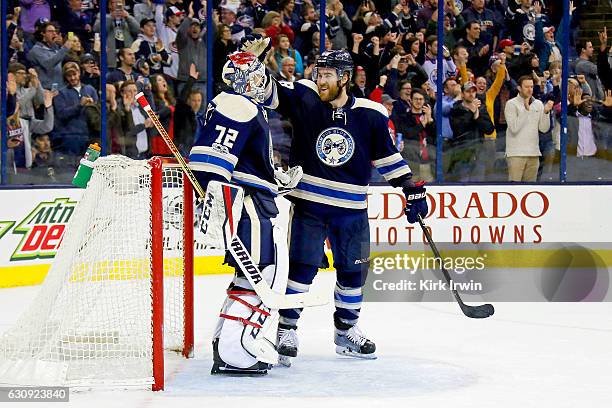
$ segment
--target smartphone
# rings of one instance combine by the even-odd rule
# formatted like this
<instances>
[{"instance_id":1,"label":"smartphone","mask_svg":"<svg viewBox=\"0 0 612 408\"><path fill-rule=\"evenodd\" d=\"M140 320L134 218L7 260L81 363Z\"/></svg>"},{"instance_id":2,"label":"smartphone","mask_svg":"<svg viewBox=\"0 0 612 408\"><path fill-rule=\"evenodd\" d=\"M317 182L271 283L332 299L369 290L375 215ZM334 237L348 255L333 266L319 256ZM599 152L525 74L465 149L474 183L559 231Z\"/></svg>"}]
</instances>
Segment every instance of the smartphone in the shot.
<instances>
[{"instance_id":1,"label":"smartphone","mask_svg":"<svg viewBox=\"0 0 612 408\"><path fill-rule=\"evenodd\" d=\"M396 132L396 148L399 150L403 140L403 134L398 132L397 134Z\"/></svg>"},{"instance_id":2,"label":"smartphone","mask_svg":"<svg viewBox=\"0 0 612 408\"><path fill-rule=\"evenodd\" d=\"M53 92L57 92L58 90L58 83L52 83L51 87L51 91Z\"/></svg>"},{"instance_id":3,"label":"smartphone","mask_svg":"<svg viewBox=\"0 0 612 408\"><path fill-rule=\"evenodd\" d=\"M74 36L74 32L68 32L67 34L67 38L70 39L72 39Z\"/></svg>"},{"instance_id":4,"label":"smartphone","mask_svg":"<svg viewBox=\"0 0 612 408\"><path fill-rule=\"evenodd\" d=\"M100 39L100 33L96 32L94 35L95 41L99 41Z\"/></svg>"}]
</instances>

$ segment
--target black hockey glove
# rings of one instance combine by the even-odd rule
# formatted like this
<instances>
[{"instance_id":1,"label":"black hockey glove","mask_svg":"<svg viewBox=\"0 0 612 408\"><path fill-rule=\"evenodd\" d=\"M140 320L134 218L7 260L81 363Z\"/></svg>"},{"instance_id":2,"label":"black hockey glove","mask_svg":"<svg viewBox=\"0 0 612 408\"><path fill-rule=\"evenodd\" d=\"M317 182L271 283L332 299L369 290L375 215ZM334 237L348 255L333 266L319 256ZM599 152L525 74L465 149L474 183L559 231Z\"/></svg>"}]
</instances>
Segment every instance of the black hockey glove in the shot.
<instances>
[{"instance_id":1,"label":"black hockey glove","mask_svg":"<svg viewBox=\"0 0 612 408\"><path fill-rule=\"evenodd\" d=\"M402 188L406 198L406 206L404 211L407 217L408 222L412 224L418 222L418 214L424 219L428 213L428 207L426 199L426 191L424 180L415 184L411 181L408 181Z\"/></svg>"}]
</instances>

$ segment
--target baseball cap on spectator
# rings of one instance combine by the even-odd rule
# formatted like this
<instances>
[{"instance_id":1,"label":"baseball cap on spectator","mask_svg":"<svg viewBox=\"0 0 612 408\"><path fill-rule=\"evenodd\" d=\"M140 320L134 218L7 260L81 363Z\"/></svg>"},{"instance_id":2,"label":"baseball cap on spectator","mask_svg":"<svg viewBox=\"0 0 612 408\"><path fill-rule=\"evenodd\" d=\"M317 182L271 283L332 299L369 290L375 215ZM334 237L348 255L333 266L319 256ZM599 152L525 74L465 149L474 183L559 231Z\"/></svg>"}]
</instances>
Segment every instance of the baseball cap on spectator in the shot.
<instances>
[{"instance_id":1,"label":"baseball cap on spectator","mask_svg":"<svg viewBox=\"0 0 612 408\"><path fill-rule=\"evenodd\" d=\"M358 65L358 67L357 65L355 69L356 71L357 72L364 71L365 73L365 69L362 66Z\"/></svg>"},{"instance_id":2,"label":"baseball cap on spectator","mask_svg":"<svg viewBox=\"0 0 612 408\"><path fill-rule=\"evenodd\" d=\"M62 71L64 77L68 72L75 71L78 73L80 73L80 69L77 63L70 61L65 64Z\"/></svg>"},{"instance_id":3,"label":"baseball cap on spectator","mask_svg":"<svg viewBox=\"0 0 612 408\"><path fill-rule=\"evenodd\" d=\"M155 23L155 19L151 18L143 18L140 23L140 27L143 28L147 23L151 22Z\"/></svg>"},{"instance_id":4,"label":"baseball cap on spectator","mask_svg":"<svg viewBox=\"0 0 612 408\"><path fill-rule=\"evenodd\" d=\"M513 40L509 39L504 39L499 42L499 49L502 49L508 46L514 46L514 44Z\"/></svg>"},{"instance_id":5,"label":"baseball cap on spectator","mask_svg":"<svg viewBox=\"0 0 612 408\"><path fill-rule=\"evenodd\" d=\"M19 71L26 71L26 69L25 65L22 64L17 62L12 62L8 64L8 73L10 73L14 74Z\"/></svg>"},{"instance_id":6,"label":"baseball cap on spectator","mask_svg":"<svg viewBox=\"0 0 612 408\"><path fill-rule=\"evenodd\" d=\"M185 13L181 10L174 6L169 6L165 13L166 18L177 15L184 15Z\"/></svg>"},{"instance_id":7,"label":"baseball cap on spectator","mask_svg":"<svg viewBox=\"0 0 612 408\"><path fill-rule=\"evenodd\" d=\"M80 58L80 63L83 64L89 62L94 62L95 64L96 60L95 58L92 54L88 53L84 53Z\"/></svg>"},{"instance_id":8,"label":"baseball cap on spectator","mask_svg":"<svg viewBox=\"0 0 612 408\"><path fill-rule=\"evenodd\" d=\"M190 25L200 25L200 20L198 18L192 17Z\"/></svg>"},{"instance_id":9,"label":"baseball cap on spectator","mask_svg":"<svg viewBox=\"0 0 612 408\"><path fill-rule=\"evenodd\" d=\"M477 89L476 84L475 86L474 82L468 81L462 86L462 90L463 92L467 91L471 89Z\"/></svg>"},{"instance_id":10,"label":"baseball cap on spectator","mask_svg":"<svg viewBox=\"0 0 612 408\"><path fill-rule=\"evenodd\" d=\"M544 27L543 30L544 33L547 33L552 30L553 34L555 32L555 28L554 26L550 26L548 27Z\"/></svg>"},{"instance_id":11,"label":"baseball cap on spectator","mask_svg":"<svg viewBox=\"0 0 612 408\"><path fill-rule=\"evenodd\" d=\"M383 94L381 98L381 103L383 104L388 103L392 103L396 101L396 100L391 97L391 96L387 94Z\"/></svg>"}]
</instances>

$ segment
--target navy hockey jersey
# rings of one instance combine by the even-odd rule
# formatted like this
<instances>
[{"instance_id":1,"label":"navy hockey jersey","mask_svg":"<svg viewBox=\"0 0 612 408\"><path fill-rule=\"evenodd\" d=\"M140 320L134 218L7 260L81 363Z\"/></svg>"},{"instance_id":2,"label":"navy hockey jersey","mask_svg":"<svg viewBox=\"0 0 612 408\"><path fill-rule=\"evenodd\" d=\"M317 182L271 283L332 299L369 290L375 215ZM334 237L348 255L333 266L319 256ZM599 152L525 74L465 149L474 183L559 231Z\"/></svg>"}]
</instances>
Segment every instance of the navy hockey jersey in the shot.
<instances>
[{"instance_id":1,"label":"navy hockey jersey","mask_svg":"<svg viewBox=\"0 0 612 408\"><path fill-rule=\"evenodd\" d=\"M300 183L288 196L294 199L304 200L308 202L353 209L367 209L367 193L371 176L371 165L375 165L377 169L392 186L400 186L411 174L411 170L400 154L389 136L387 110L380 104L367 99L350 97L345 107L335 109L328 103L321 101L316 84L308 79L290 83L276 83L276 89L266 102L267 105L278 110L293 121L293 138L290 156L290 164L303 166L304 175Z\"/></svg>"},{"instance_id":2,"label":"navy hockey jersey","mask_svg":"<svg viewBox=\"0 0 612 408\"><path fill-rule=\"evenodd\" d=\"M274 176L272 152L272 142L265 108L257 105L244 96L229 91L220 93L209 104L205 114L197 114L198 127L194 144L190 153L190 166L204 190L210 180L216 180L238 184L268 191L273 194L277 194L277 187Z\"/></svg>"}]
</instances>

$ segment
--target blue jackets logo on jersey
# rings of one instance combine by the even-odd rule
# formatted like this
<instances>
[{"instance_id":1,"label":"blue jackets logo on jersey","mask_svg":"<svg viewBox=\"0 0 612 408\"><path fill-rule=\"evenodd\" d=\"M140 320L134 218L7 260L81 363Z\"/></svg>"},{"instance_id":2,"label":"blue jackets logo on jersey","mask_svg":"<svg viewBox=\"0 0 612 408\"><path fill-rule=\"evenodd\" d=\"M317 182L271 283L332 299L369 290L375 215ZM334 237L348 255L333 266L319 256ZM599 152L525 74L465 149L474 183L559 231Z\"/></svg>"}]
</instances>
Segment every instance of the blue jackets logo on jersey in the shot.
<instances>
[{"instance_id":1,"label":"blue jackets logo on jersey","mask_svg":"<svg viewBox=\"0 0 612 408\"><path fill-rule=\"evenodd\" d=\"M317 154L320 160L325 164L332 167L337 167L347 162L353 155L355 146L353 136L344 129L336 127L332 127L324 130L320 133L317 139L316 146Z\"/></svg>"}]
</instances>

